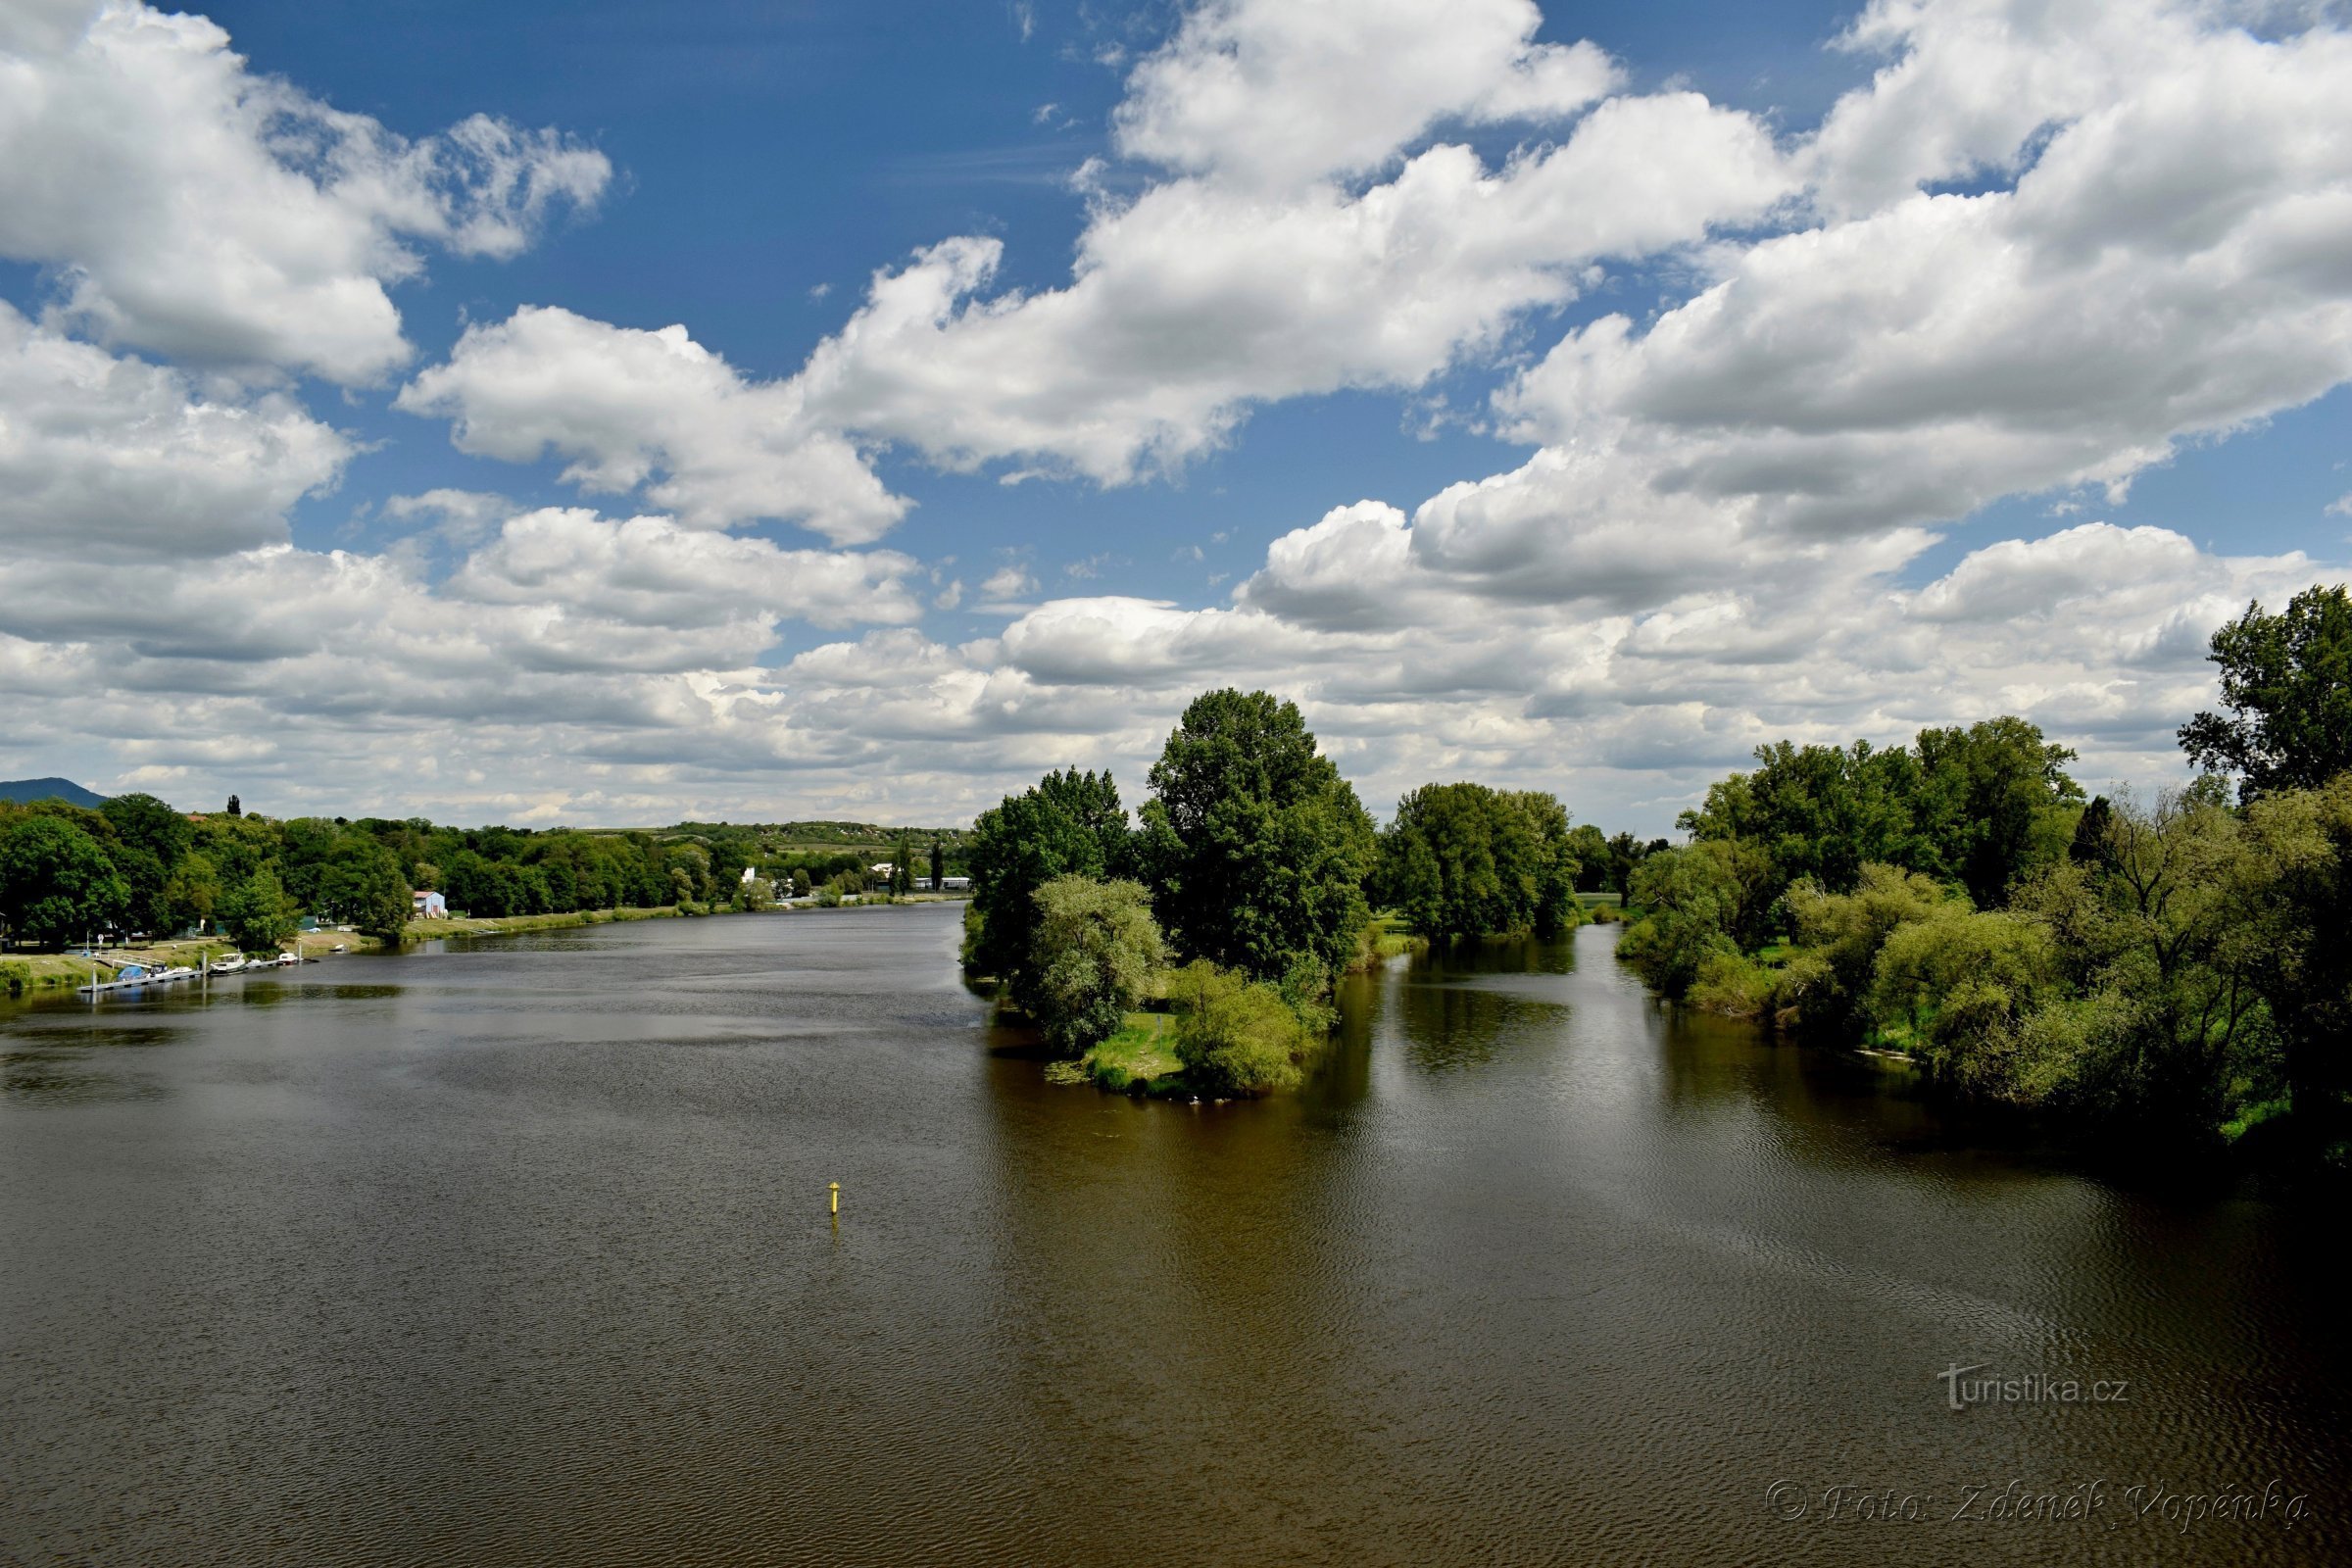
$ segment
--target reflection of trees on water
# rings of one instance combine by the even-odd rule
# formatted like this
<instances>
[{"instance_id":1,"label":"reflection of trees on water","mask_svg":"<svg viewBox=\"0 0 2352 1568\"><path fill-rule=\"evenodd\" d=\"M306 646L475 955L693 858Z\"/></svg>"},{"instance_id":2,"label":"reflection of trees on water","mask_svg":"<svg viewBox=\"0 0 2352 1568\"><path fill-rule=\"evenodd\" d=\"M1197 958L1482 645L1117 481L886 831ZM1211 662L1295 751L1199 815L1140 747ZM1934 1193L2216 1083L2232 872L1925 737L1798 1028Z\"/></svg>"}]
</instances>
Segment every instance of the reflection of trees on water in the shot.
<instances>
[{"instance_id":1,"label":"reflection of trees on water","mask_svg":"<svg viewBox=\"0 0 2352 1568\"><path fill-rule=\"evenodd\" d=\"M1460 985L1407 985L1399 989L1397 1000L1403 1015L1407 1058L1415 1067L1432 1072L1456 1070L1485 1063L1494 1057L1514 1012L1526 1005L1513 999Z\"/></svg>"},{"instance_id":2,"label":"reflection of trees on water","mask_svg":"<svg viewBox=\"0 0 2352 1568\"><path fill-rule=\"evenodd\" d=\"M1556 1039L1570 1017L1565 992L1549 981L1575 973L1577 956L1570 942L1493 938L1433 945L1413 958L1395 995L1409 1063L1425 1072L1447 1072L1481 1065L1517 1041Z\"/></svg>"}]
</instances>

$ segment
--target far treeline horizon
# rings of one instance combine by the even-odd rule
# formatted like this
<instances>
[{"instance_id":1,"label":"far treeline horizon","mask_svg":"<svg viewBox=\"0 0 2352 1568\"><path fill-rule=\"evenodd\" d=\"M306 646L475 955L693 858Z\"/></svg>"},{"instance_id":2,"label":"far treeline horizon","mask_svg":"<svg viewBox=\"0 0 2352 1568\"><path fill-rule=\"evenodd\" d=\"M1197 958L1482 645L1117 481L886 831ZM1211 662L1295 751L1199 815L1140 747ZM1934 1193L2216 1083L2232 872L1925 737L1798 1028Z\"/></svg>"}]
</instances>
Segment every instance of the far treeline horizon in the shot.
<instances>
[{"instance_id":1,"label":"far treeline horizon","mask_svg":"<svg viewBox=\"0 0 2352 1568\"><path fill-rule=\"evenodd\" d=\"M1379 827L1287 700L1226 688L1195 699L1148 775L1150 794L1131 819L1108 773L1055 772L981 815L969 832L811 823L845 840L787 842L785 828L689 822L659 830L449 828L418 820L269 819L230 808L194 819L150 797L0 804L0 916L10 940L56 946L99 927L169 930L210 920L239 938L270 937L307 909L397 938L418 887L480 914L760 902L786 889L863 888L877 850L888 853L894 886L960 869L976 881L965 957L1072 1058L1102 1043L1139 1002L1175 1011L1189 1070L1237 1094L1292 1083L1328 1029L1335 979L1382 952L1376 913L1428 942L1559 932L1590 917L1580 894L1618 893L1631 922L1617 952L1666 1001L1744 1017L1789 1038L1871 1047L1910 1057L1942 1093L2033 1108L2084 1132L2352 1166L2352 599L2322 584L2271 614L2255 604L2212 637L2223 712L2198 712L2179 732L2195 780L2146 800L2088 798L2065 769L2077 754L2016 715L1922 731L1909 746L1770 744L1681 816L1682 846L1576 823L1554 795L1452 781L1410 790Z\"/></svg>"}]
</instances>

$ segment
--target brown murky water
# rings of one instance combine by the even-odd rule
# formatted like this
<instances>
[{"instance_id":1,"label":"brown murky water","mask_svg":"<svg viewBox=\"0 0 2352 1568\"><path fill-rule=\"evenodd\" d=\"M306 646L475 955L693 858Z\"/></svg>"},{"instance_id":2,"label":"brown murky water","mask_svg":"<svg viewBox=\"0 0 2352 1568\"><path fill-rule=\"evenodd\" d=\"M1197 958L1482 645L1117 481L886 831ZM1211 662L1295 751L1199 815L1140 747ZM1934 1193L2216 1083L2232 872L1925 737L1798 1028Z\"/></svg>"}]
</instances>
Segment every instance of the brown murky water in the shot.
<instances>
[{"instance_id":1,"label":"brown murky water","mask_svg":"<svg viewBox=\"0 0 2352 1568\"><path fill-rule=\"evenodd\" d=\"M38 1563L1959 1563L2334 1562L2352 1556L2352 1358L2341 1334L2341 1220L2241 1200L2133 1194L2027 1153L1983 1148L1864 1061L1765 1046L1740 1027L1667 1019L1608 958L1612 930L1393 969L1349 992L1343 1040L1307 1093L1252 1106L1153 1105L1045 1086L955 979L956 909L927 907L612 927L311 967L189 1000L0 1012L0 1561ZM1942 1370L1970 1365L1980 1402L1955 1411Z\"/></svg>"}]
</instances>

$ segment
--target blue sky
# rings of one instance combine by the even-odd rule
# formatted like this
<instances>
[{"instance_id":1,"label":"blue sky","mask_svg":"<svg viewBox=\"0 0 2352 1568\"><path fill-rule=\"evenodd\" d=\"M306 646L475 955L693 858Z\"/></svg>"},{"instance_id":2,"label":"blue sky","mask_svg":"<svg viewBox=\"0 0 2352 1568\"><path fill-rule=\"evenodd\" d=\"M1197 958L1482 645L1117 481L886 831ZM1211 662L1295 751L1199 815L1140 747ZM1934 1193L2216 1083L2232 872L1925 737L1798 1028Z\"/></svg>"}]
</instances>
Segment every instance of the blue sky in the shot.
<instances>
[{"instance_id":1,"label":"blue sky","mask_svg":"<svg viewBox=\"0 0 2352 1568\"><path fill-rule=\"evenodd\" d=\"M1467 776L1557 788L1580 817L1650 830L1762 738L1897 739L1919 725L2020 710L2080 747L2095 782L2171 782L2169 733L2204 697L2201 639L2229 609L2342 570L2352 280L2328 256L2352 132L2328 87L2346 41L2327 16L2250 35L2207 8L1937 0L1896 8L1227 0L1189 5L217 5L185 26L132 5L39 0L0 41L37 112L0 126L0 285L19 368L0 368L0 409L58 410L0 467L24 501L0 514L0 677L25 695L0 767L205 799L229 787L288 809L423 809L468 821L855 814L958 820L1049 763L1107 763L1133 782L1189 692L1233 680L1296 694L1376 808L1425 779ZM106 588L59 567L61 539L113 558ZM945 289L931 319L892 317L893 287Z\"/></svg>"}]
</instances>

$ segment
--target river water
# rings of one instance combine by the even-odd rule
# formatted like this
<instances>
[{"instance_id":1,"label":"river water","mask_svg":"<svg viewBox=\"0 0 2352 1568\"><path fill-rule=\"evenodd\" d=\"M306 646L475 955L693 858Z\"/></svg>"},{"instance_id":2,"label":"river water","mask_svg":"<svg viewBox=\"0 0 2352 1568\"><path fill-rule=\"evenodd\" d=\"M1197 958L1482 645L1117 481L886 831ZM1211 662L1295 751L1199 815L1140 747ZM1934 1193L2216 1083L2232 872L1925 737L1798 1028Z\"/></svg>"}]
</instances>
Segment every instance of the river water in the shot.
<instances>
[{"instance_id":1,"label":"river water","mask_svg":"<svg viewBox=\"0 0 2352 1568\"><path fill-rule=\"evenodd\" d=\"M2343 1337L2342 1220L2212 1194L2133 1192L1948 1124L1883 1067L1661 1012L1609 957L1613 928L1393 967L1350 988L1339 1044L1306 1091L1261 1103L1189 1106L1056 1088L956 978L956 908L920 906L587 928L311 966L183 999L0 1011L0 1562L122 1563L2279 1563L2352 1560L2352 1355Z\"/></svg>"}]
</instances>

